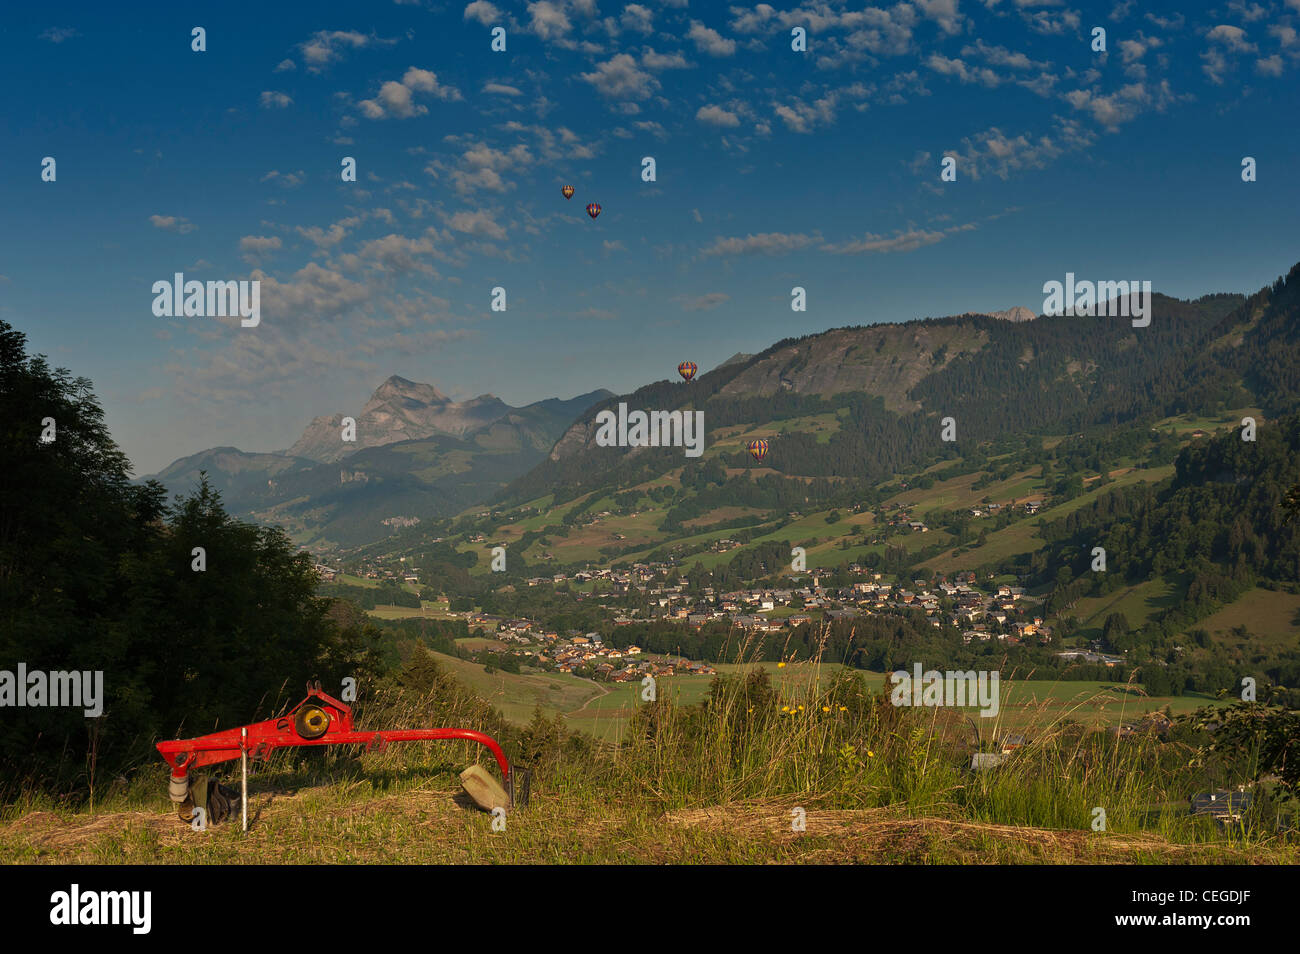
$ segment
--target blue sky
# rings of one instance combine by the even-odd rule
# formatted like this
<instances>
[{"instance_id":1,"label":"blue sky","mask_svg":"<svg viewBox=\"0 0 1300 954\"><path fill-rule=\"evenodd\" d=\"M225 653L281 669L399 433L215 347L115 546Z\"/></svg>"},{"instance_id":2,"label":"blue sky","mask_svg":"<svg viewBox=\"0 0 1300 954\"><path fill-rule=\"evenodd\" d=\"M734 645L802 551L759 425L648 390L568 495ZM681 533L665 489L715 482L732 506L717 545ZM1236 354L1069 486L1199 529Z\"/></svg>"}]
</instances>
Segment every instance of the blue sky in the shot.
<instances>
[{"instance_id":1,"label":"blue sky","mask_svg":"<svg viewBox=\"0 0 1300 954\"><path fill-rule=\"evenodd\" d=\"M703 372L733 354L831 327L1042 304L1042 283L1065 277L1151 280L1156 290L1181 297L1257 289L1299 261L1300 0L1187 5L951 0L786 5L593 0L517 3L372 3L354 4L54 4L1 14L0 71L8 91L0 156L0 317L27 333L32 348L95 382L114 434L142 474L211 445L266 451L289 446L314 414L356 410L388 374L430 382L457 399L489 392L515 404L603 387L627 392L693 359ZM180 271L197 280L260 279L262 323L153 316L151 285ZM943 155L957 156L957 182L939 181ZM340 181L342 157L357 158L358 182ZM807 288L807 312L790 311L793 285ZM490 311L491 288L506 287L508 311ZM1258 181L1241 182L1241 157L1257 159ZM791 51L794 26L807 29L807 53ZM490 29L506 28L506 52L492 52ZM656 158L657 181L641 181L642 157ZM56 158L57 181L40 181L44 156ZM207 51L191 51L192 27L205 27ZM1092 52L1092 28L1105 28L1107 53ZM583 211L591 200L604 208L594 223Z\"/></svg>"}]
</instances>

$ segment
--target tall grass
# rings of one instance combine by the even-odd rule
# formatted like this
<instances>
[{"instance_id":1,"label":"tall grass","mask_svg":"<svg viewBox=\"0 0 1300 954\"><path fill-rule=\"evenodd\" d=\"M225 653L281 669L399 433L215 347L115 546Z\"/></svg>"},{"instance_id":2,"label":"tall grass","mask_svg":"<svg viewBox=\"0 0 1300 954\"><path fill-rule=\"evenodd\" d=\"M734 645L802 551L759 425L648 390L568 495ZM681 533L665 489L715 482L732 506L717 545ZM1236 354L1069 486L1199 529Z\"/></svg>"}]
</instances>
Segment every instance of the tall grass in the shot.
<instances>
[{"instance_id":1,"label":"tall grass","mask_svg":"<svg viewBox=\"0 0 1300 954\"><path fill-rule=\"evenodd\" d=\"M1021 829L1091 832L1103 808L1106 832L1158 835L1173 843L1240 848L1279 842L1275 832L1258 822L1230 835L1187 813L1187 797L1194 791L1232 781L1223 765L1202 764L1195 744L1140 731L1129 735L1087 727L1044 702L1031 712L1017 711L1014 728L1028 740L995 769L973 772L971 755L998 750L1006 725L949 708L893 706L887 690L875 691L853 670L823 668L820 658L783 664L772 676L740 646L741 668L715 680L704 703L681 706L665 696L638 706L622 741L607 744L566 730L561 719L536 714L527 726L512 725L430 656L416 656L402 671L371 687L354 709L358 728L376 729L460 726L494 735L514 764L534 769L534 804L512 838L536 860L585 857L613 861L630 838L653 841L663 835L659 819L723 806L743 812L745 803L804 807L809 811L882 811L886 817L1001 829L1000 838ZM381 753L340 746L282 750L253 772L253 800L262 807L281 793L296 793L293 821L271 812L261 823L268 832L284 831L310 848L359 833L349 818L371 799L394 796L406 807L427 805L455 786L455 773L477 760L496 770L489 753L473 742L394 743ZM168 812L162 759L102 794L97 812L128 808ZM419 824L384 811L366 817L363 840L378 857L386 857L387 833L410 840ZM681 841L678 851L762 861L758 844L737 847L701 831ZM468 861L481 852L498 861L511 857L467 817L462 826L471 844L453 849ZM28 786L4 806L7 818L54 806L49 797ZM214 773L237 779L238 762Z\"/></svg>"},{"instance_id":2,"label":"tall grass","mask_svg":"<svg viewBox=\"0 0 1300 954\"><path fill-rule=\"evenodd\" d=\"M1154 730L1128 734L1085 726L1043 701L1033 711L1017 713L1016 731L1029 740L993 769L973 771L971 755L996 750L1005 733L1002 716L989 722L945 707L897 707L890 703L888 690L873 692L859 673L841 670L827 677L818 658L783 665L774 683L761 666L717 679L704 704L685 708L663 698L640 708L614 758L617 784L667 811L785 795L827 808L890 807L914 816L946 816L996 824L1090 831L1155 831L1183 841L1220 837L1213 824L1188 816L1189 795L1223 781L1196 761L1196 746L1164 738Z\"/></svg>"}]
</instances>

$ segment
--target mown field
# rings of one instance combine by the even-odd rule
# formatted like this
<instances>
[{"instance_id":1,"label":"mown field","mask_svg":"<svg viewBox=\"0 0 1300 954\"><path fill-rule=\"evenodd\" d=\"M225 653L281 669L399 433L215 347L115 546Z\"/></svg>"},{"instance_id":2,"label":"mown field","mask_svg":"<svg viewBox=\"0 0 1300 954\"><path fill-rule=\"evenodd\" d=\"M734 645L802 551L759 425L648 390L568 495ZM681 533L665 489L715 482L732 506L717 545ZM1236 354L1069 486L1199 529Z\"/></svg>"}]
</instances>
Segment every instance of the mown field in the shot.
<instances>
[{"instance_id":1,"label":"mown field","mask_svg":"<svg viewBox=\"0 0 1300 954\"><path fill-rule=\"evenodd\" d=\"M1231 604L1198 622L1195 627L1207 631L1216 644L1247 659L1260 655L1294 647L1300 638L1300 595L1257 588L1244 594Z\"/></svg>"},{"instance_id":2,"label":"mown field","mask_svg":"<svg viewBox=\"0 0 1300 954\"><path fill-rule=\"evenodd\" d=\"M1140 627L1162 610L1175 605L1181 596L1185 585L1177 573L1146 581L1126 587L1100 597L1085 598L1078 600L1069 612L1080 620L1079 637L1084 640L1100 638L1106 617L1112 614L1122 614L1132 628Z\"/></svg>"}]
</instances>

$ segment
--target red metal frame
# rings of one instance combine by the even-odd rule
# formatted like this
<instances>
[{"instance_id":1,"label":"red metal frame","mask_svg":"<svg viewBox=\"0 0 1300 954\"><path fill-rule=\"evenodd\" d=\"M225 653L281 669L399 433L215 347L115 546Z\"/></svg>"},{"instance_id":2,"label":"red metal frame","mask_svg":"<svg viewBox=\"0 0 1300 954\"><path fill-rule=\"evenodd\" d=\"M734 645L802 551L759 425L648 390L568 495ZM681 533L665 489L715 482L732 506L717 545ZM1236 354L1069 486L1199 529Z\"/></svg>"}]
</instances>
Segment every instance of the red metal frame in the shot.
<instances>
[{"instance_id":1,"label":"red metal frame","mask_svg":"<svg viewBox=\"0 0 1300 954\"><path fill-rule=\"evenodd\" d=\"M284 716L247 726L248 755L253 758L264 758L277 748L342 744L364 744L367 751L383 751L389 742L461 739L478 742L487 748L496 759L504 783L509 787L511 767L499 744L487 734L468 729L446 728L373 731L359 731L354 728L350 706L317 689L309 689L307 697ZM174 778L185 778L191 769L240 758L243 751L243 726L189 739L158 742L156 747L172 767ZM330 718L325 734L315 739L304 739L295 728L295 714L314 699Z\"/></svg>"}]
</instances>

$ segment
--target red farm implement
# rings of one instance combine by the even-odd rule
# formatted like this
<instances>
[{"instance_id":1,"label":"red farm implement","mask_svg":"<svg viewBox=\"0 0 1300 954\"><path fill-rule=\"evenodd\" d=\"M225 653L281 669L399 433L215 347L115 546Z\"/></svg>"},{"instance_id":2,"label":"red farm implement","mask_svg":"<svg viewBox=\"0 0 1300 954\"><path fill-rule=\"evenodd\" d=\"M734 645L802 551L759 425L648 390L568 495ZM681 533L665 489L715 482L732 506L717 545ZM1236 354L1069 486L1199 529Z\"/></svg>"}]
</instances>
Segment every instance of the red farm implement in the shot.
<instances>
[{"instance_id":1,"label":"red farm implement","mask_svg":"<svg viewBox=\"0 0 1300 954\"><path fill-rule=\"evenodd\" d=\"M318 682L308 685L308 696L284 716L195 738L158 742L157 748L172 768L169 794L183 821L190 821L196 800L189 773L198 768L244 758L264 759L277 748L362 744L367 752L384 750L390 742L453 740L461 739L476 742L487 748L500 767L502 786L476 764L460 774L465 790L481 808L490 811L527 805L529 790L528 770L512 766L494 738L475 730L455 728L410 729L375 731L356 730L350 707L322 691Z\"/></svg>"}]
</instances>

